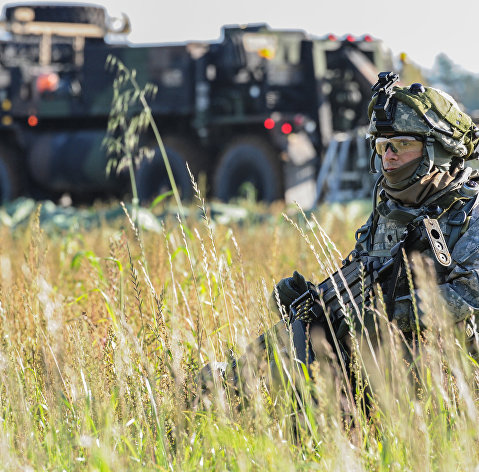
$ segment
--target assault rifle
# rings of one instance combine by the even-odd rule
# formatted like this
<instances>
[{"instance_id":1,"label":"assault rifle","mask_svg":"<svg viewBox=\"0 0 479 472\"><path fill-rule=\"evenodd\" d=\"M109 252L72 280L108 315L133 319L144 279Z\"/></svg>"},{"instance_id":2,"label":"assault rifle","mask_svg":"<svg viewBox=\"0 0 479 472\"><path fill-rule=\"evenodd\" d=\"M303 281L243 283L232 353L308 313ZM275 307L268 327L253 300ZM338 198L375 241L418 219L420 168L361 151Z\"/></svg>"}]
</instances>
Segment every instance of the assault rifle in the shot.
<instances>
[{"instance_id":1,"label":"assault rifle","mask_svg":"<svg viewBox=\"0 0 479 472\"><path fill-rule=\"evenodd\" d=\"M291 342L290 341L289 327L298 319L306 323L319 323L329 333L327 315L333 329L337 327L349 311L354 314L357 309L361 312L362 307L369 304L377 293L377 284L382 287L384 297L389 318L391 320L397 282L401 274L401 265L403 261L403 254L410 255L413 251L421 252L430 247L438 264L449 266L452 260L438 222L426 216L421 216L408 225L401 239L390 251L391 257L383 264L378 258L353 250L337 271L317 286L310 288L291 303L289 307L289 319L283 319L248 345L244 354L237 359L233 355L229 363L208 363L201 371L201 377L204 384L216 374L236 387L245 367L256 364L259 368L261 359L275 343L280 352L289 352Z\"/></svg>"}]
</instances>

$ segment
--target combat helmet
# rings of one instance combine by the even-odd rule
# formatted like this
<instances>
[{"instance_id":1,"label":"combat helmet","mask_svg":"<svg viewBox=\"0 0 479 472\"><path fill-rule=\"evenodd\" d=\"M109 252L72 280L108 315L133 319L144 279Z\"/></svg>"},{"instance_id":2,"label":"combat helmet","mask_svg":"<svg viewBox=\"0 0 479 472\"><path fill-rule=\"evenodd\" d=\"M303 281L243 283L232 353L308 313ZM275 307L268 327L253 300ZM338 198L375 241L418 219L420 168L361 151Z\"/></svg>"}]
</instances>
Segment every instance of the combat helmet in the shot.
<instances>
[{"instance_id":1,"label":"combat helmet","mask_svg":"<svg viewBox=\"0 0 479 472\"><path fill-rule=\"evenodd\" d=\"M479 158L476 147L479 142L479 130L468 115L461 110L455 100L443 91L417 83L407 87L401 87L393 85L399 80L398 75L391 72L382 72L378 75L379 80L373 87L374 94L368 108L369 125L368 132L373 148L377 137L384 134L403 134L417 136L423 140L423 158L416 171L411 177L410 184L429 173L434 166L448 170L451 164L462 165L464 161ZM374 165L375 152L371 157L371 172L377 172Z\"/></svg>"}]
</instances>

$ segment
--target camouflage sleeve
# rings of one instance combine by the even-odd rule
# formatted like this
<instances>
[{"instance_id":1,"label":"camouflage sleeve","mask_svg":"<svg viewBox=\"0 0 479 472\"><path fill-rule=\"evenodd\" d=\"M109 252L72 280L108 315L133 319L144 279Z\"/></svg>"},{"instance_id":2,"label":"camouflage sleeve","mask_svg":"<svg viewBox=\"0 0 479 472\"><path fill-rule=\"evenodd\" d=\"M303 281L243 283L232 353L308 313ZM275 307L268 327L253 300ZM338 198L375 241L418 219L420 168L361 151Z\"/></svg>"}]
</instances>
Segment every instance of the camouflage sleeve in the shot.
<instances>
[{"instance_id":1,"label":"camouflage sleeve","mask_svg":"<svg viewBox=\"0 0 479 472\"><path fill-rule=\"evenodd\" d=\"M446 283L440 285L441 293L451 314L452 314L457 322L473 315L479 315L479 219L478 212L476 207L468 229L456 244L451 254L453 261L453 268L446 279Z\"/></svg>"}]
</instances>

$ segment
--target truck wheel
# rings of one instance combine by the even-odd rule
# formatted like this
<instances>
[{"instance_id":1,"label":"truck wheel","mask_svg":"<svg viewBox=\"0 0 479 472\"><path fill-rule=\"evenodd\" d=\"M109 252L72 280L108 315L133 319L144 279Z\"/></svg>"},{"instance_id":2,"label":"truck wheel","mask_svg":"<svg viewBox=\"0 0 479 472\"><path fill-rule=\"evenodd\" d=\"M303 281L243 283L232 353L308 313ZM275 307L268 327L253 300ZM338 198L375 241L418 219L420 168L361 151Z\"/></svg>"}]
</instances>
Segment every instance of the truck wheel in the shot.
<instances>
[{"instance_id":1,"label":"truck wheel","mask_svg":"<svg viewBox=\"0 0 479 472\"><path fill-rule=\"evenodd\" d=\"M238 139L229 145L221 155L214 178L214 195L222 201L227 201L235 197L241 197L248 194L248 184L253 187L257 201L272 202L283 197L283 184L281 163L277 152L266 142L259 137L251 136Z\"/></svg>"},{"instance_id":2,"label":"truck wheel","mask_svg":"<svg viewBox=\"0 0 479 472\"><path fill-rule=\"evenodd\" d=\"M190 169L195 176L197 167L197 154L194 149L193 144L180 138L174 137L164 139L164 144L175 181L178 190L182 199L189 200L193 198L193 189L191 179L186 167L187 161ZM147 202L152 200L159 195L171 190L171 186L163 159L158 146L154 150L154 156L152 160L144 159L137 170L136 177L138 196L141 202Z\"/></svg>"},{"instance_id":3,"label":"truck wheel","mask_svg":"<svg viewBox=\"0 0 479 472\"><path fill-rule=\"evenodd\" d=\"M0 204L4 204L14 199L20 195L21 191L21 171L16 163L18 162L18 157L15 152L10 149L0 145Z\"/></svg>"}]
</instances>

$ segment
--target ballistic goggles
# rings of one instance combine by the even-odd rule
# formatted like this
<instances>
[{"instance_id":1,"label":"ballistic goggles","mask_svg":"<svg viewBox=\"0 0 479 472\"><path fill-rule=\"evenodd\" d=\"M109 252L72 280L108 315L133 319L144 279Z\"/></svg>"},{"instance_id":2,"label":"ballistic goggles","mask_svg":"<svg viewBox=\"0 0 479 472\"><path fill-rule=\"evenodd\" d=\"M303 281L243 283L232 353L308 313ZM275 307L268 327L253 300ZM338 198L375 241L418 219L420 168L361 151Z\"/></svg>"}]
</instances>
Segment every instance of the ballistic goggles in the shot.
<instances>
[{"instance_id":1,"label":"ballistic goggles","mask_svg":"<svg viewBox=\"0 0 479 472\"><path fill-rule=\"evenodd\" d=\"M422 151L423 144L422 139L414 136L394 136L389 138L383 137L377 137L375 140L375 148L378 155L383 156L386 152L389 145L393 153L400 155L412 151Z\"/></svg>"}]
</instances>

